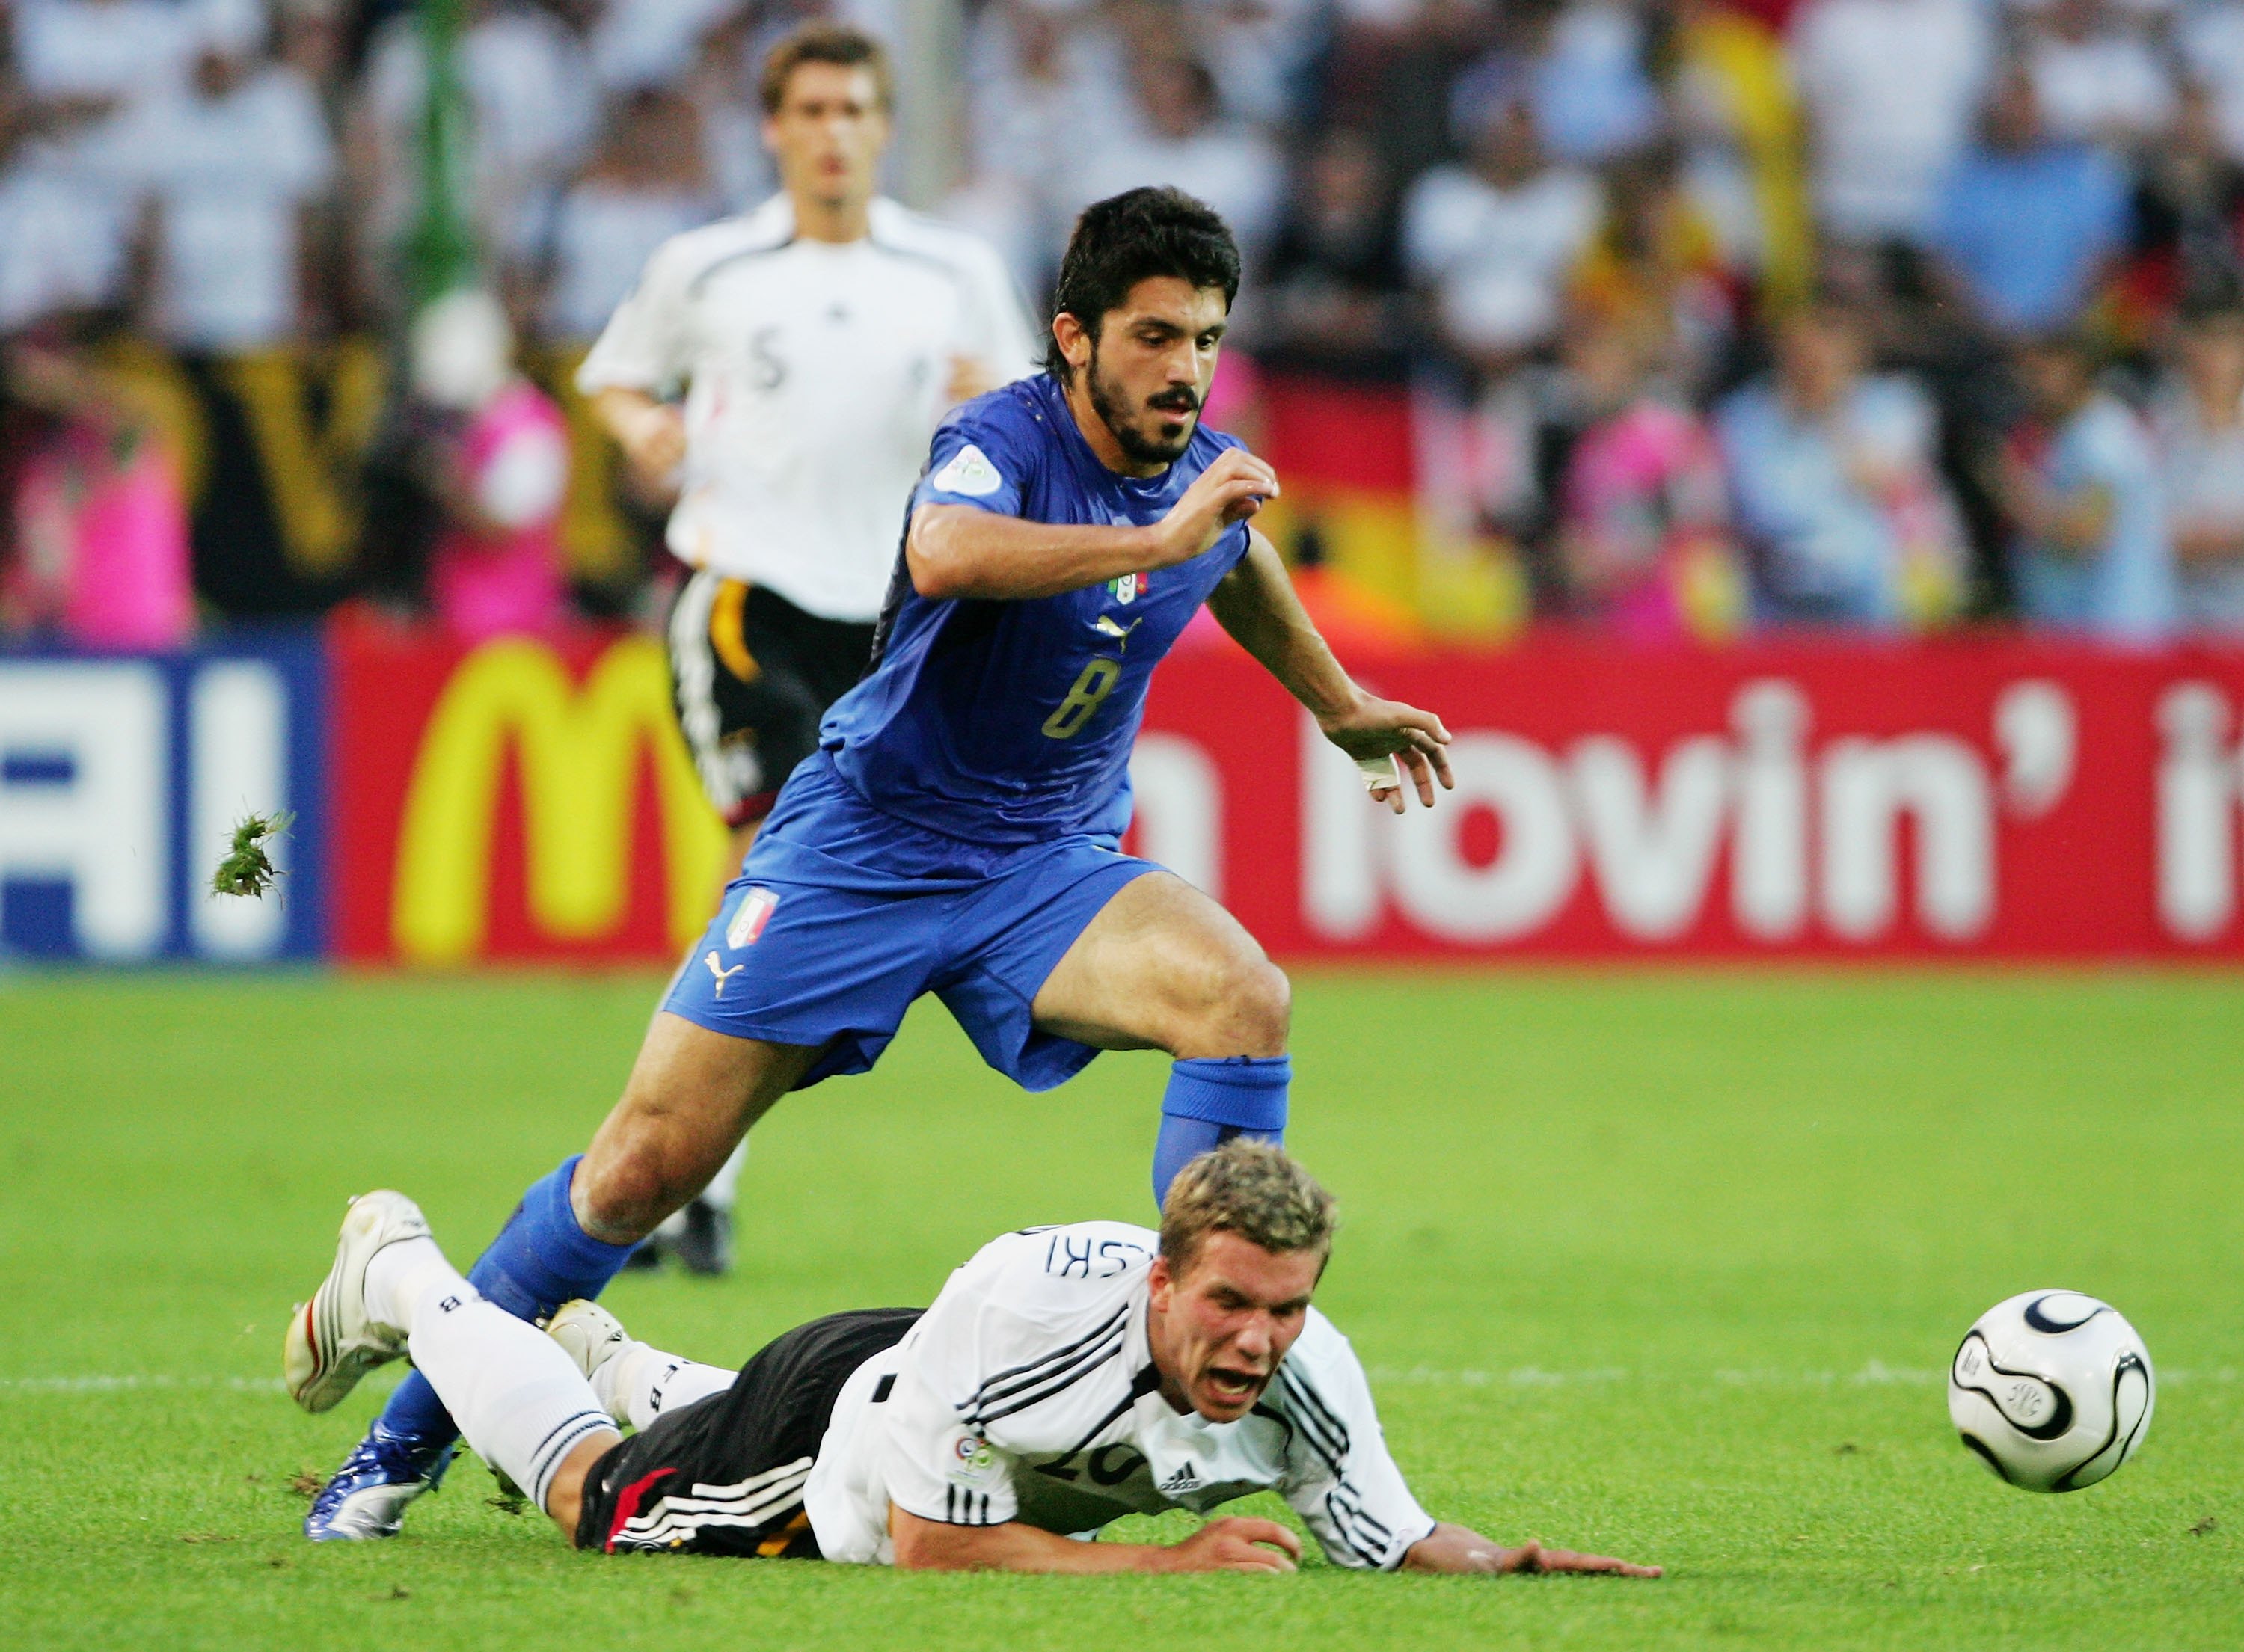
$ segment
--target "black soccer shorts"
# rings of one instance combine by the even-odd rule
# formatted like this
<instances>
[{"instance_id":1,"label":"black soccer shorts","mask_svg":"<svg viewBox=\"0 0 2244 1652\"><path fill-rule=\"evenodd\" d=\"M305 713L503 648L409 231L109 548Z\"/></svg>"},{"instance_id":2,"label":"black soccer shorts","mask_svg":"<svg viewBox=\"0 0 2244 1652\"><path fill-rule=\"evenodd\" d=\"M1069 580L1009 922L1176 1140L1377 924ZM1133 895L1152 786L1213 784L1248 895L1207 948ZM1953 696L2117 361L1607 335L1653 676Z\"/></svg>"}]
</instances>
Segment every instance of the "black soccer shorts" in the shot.
<instances>
[{"instance_id":1,"label":"black soccer shorts","mask_svg":"<svg viewBox=\"0 0 2244 1652\"><path fill-rule=\"evenodd\" d=\"M826 710L861 678L869 661L875 625L814 617L768 590L702 570L686 581L673 603L666 630L674 707L705 791L730 827L762 819L794 766L817 748L819 726Z\"/></svg>"},{"instance_id":2,"label":"black soccer shorts","mask_svg":"<svg viewBox=\"0 0 2244 1652\"><path fill-rule=\"evenodd\" d=\"M819 1552L802 1506L803 1488L842 1388L863 1362L901 1341L924 1310L882 1308L831 1315L786 1332L762 1348L741 1368L731 1387L665 1416L598 1458L587 1477L575 1542L579 1548L815 1559Z\"/></svg>"}]
</instances>

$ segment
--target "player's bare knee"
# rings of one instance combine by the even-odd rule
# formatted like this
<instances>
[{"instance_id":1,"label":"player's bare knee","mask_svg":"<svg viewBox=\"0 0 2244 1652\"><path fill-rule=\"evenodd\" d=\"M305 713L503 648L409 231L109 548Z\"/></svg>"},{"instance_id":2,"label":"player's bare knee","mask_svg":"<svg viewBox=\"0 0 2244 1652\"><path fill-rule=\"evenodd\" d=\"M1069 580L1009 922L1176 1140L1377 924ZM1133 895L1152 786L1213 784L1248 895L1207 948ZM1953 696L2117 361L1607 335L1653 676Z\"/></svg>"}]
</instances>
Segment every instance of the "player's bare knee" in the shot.
<instances>
[{"instance_id":1,"label":"player's bare knee","mask_svg":"<svg viewBox=\"0 0 2244 1652\"><path fill-rule=\"evenodd\" d=\"M571 1184L571 1206L585 1231L605 1242L620 1244L642 1238L699 1190L674 1153L652 1132L639 1129L605 1150L588 1154Z\"/></svg>"},{"instance_id":2,"label":"player's bare knee","mask_svg":"<svg viewBox=\"0 0 2244 1652\"><path fill-rule=\"evenodd\" d=\"M1201 955L1186 975L1188 988L1180 1009L1179 1034L1173 1053L1187 1057L1268 1056L1284 1053L1289 1031L1290 986L1283 972L1256 951L1239 950Z\"/></svg>"},{"instance_id":3,"label":"player's bare knee","mask_svg":"<svg viewBox=\"0 0 2244 1652\"><path fill-rule=\"evenodd\" d=\"M1290 1028L1290 982L1282 970L1265 958L1259 958L1239 971L1238 979L1230 998L1237 1035L1244 1046L1237 1054L1272 1057L1286 1051Z\"/></svg>"}]
</instances>

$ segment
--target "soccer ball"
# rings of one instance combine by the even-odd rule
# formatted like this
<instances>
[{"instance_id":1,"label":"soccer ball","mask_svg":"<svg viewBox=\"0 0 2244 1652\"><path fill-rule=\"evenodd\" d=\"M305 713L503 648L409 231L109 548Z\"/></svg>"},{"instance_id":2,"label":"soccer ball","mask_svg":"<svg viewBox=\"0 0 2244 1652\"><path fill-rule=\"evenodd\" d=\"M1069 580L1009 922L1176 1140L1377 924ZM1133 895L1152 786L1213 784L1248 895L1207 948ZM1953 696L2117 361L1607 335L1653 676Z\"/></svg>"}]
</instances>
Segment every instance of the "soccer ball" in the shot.
<instances>
[{"instance_id":1,"label":"soccer ball","mask_svg":"<svg viewBox=\"0 0 2244 1652\"><path fill-rule=\"evenodd\" d=\"M2132 1454L2147 1430L2154 1404L2154 1372L2141 1339L2124 1318L2106 1304L2077 1292L2046 1289L2010 1298L1982 1315L1964 1338L1951 1365L1948 1391L1950 1414L1965 1445L2006 1483L2027 1490L2052 1493L2078 1490L2110 1476Z\"/></svg>"}]
</instances>

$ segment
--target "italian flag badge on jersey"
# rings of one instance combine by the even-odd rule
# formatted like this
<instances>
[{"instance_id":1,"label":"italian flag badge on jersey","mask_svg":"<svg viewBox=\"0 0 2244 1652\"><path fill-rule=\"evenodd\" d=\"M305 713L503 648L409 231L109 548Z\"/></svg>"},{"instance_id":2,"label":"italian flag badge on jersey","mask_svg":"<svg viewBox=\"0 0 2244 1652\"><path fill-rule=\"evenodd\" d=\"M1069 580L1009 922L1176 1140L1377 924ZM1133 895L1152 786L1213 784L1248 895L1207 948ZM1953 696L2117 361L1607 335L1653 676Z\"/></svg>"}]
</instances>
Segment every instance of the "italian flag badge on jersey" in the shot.
<instances>
[{"instance_id":1,"label":"italian flag badge on jersey","mask_svg":"<svg viewBox=\"0 0 2244 1652\"><path fill-rule=\"evenodd\" d=\"M1147 588L1149 576L1144 573L1134 573L1123 576L1108 583L1107 588L1116 601L1125 605L1133 603Z\"/></svg>"},{"instance_id":2,"label":"italian flag badge on jersey","mask_svg":"<svg viewBox=\"0 0 2244 1652\"><path fill-rule=\"evenodd\" d=\"M752 944L760 937L779 900L779 894L767 888L757 887L746 891L727 929L725 938L728 947L736 950Z\"/></svg>"}]
</instances>

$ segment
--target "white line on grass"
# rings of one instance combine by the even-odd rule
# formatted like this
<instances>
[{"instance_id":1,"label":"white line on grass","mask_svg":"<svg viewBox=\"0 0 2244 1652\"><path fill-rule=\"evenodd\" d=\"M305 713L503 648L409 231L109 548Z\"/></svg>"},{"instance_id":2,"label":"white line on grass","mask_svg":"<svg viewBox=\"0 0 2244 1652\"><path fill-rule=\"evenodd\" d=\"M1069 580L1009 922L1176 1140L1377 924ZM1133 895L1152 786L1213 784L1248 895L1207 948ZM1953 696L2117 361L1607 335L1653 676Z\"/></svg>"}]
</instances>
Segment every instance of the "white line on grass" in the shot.
<instances>
[{"instance_id":1,"label":"white line on grass","mask_svg":"<svg viewBox=\"0 0 2244 1652\"><path fill-rule=\"evenodd\" d=\"M1653 1382L1666 1387L1696 1379L1729 1387L1831 1387L1838 1385L1930 1386L1945 1381L1945 1370L1891 1365L1874 1359L1852 1373L1828 1370L1726 1369L1694 1373L1636 1372L1613 1366L1568 1372L1529 1365L1505 1371L1440 1368L1427 1365L1371 1367L1367 1373L1375 1385L1540 1387L1583 1386L1631 1382ZM2163 1386L2194 1383L2234 1384L2244 1376L2236 1367L2200 1370L2184 1368L2159 1371L2158 1379Z\"/></svg>"},{"instance_id":2,"label":"white line on grass","mask_svg":"<svg viewBox=\"0 0 2244 1652\"><path fill-rule=\"evenodd\" d=\"M1723 1369L1689 1374L1632 1371L1619 1366L1558 1372L1531 1365L1504 1371L1469 1368L1373 1366L1367 1373L1375 1385L1529 1388L1591 1386L1649 1381L1671 1388L1679 1382L1700 1380L1727 1387L1831 1387L1838 1385L1930 1386L1944 1380L1944 1370L1896 1366L1874 1359L1849 1374L1829 1370ZM142 1373L64 1375L0 1378L0 1396L82 1396L152 1391L220 1391L267 1394L286 1391L280 1379L200 1374ZM2208 1369L2176 1368L2158 1372L2161 1385L2234 1384L2244 1377L2236 1366ZM370 1392L382 1386L378 1379L367 1385Z\"/></svg>"},{"instance_id":3,"label":"white line on grass","mask_svg":"<svg viewBox=\"0 0 2244 1652\"><path fill-rule=\"evenodd\" d=\"M285 1392L285 1384L279 1379L145 1373L120 1375L99 1374L0 1379L0 1393L48 1395L104 1394L125 1392L185 1389L265 1392Z\"/></svg>"}]
</instances>

